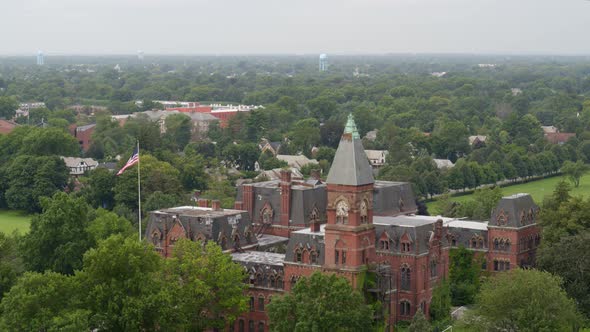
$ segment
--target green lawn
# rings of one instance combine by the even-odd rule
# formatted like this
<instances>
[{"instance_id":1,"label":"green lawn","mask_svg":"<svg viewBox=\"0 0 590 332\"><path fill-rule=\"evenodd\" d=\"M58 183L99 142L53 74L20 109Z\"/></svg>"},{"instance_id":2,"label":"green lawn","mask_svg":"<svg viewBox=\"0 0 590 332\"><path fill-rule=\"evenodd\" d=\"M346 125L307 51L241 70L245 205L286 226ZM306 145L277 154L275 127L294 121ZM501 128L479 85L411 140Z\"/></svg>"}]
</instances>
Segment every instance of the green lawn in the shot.
<instances>
[{"instance_id":1,"label":"green lawn","mask_svg":"<svg viewBox=\"0 0 590 332\"><path fill-rule=\"evenodd\" d=\"M562 175L549 178L533 181L527 183L514 185L505 187L502 188L503 195L507 196L518 193L527 193L531 195L536 203L540 205L546 195L550 195L553 191L557 183L563 179ZM590 196L590 173L581 178L580 185L578 188L573 188L572 195L588 197ZM465 201L471 199L471 194L467 195L452 197L451 200L459 202ZM427 204L429 211L433 211L435 202L428 202Z\"/></svg>"},{"instance_id":2,"label":"green lawn","mask_svg":"<svg viewBox=\"0 0 590 332\"><path fill-rule=\"evenodd\" d=\"M29 229L31 217L23 213L18 211L8 210L0 210L0 232L8 234L12 233L14 230L18 230L22 233L26 233Z\"/></svg>"}]
</instances>

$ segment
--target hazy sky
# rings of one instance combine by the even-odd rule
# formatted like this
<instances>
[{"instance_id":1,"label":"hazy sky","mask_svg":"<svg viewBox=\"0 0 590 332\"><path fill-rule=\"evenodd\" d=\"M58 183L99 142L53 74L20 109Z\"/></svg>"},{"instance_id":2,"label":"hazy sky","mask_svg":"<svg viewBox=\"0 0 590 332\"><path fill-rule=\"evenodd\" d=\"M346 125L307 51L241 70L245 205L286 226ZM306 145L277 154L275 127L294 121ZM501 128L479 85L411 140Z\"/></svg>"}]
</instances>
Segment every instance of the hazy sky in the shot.
<instances>
[{"instance_id":1,"label":"hazy sky","mask_svg":"<svg viewBox=\"0 0 590 332\"><path fill-rule=\"evenodd\" d=\"M498 53L521 54L590 54L590 1L585 0L124 0L0 0L0 54L31 54L41 49L47 54L133 54L142 49L146 54L202 54L331 53Z\"/></svg>"}]
</instances>

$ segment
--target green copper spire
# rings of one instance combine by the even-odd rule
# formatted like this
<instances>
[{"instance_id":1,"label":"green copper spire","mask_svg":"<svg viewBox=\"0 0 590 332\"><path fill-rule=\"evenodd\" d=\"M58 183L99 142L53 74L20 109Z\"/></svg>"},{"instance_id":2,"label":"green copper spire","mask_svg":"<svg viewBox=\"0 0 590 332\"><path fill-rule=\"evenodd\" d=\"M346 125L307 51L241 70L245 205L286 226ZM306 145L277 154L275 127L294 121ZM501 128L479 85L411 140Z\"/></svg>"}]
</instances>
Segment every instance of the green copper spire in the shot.
<instances>
[{"instance_id":1,"label":"green copper spire","mask_svg":"<svg viewBox=\"0 0 590 332\"><path fill-rule=\"evenodd\" d=\"M360 136L357 129L352 113L349 113L346 125L344 131L344 133L351 133L353 139L360 139Z\"/></svg>"}]
</instances>

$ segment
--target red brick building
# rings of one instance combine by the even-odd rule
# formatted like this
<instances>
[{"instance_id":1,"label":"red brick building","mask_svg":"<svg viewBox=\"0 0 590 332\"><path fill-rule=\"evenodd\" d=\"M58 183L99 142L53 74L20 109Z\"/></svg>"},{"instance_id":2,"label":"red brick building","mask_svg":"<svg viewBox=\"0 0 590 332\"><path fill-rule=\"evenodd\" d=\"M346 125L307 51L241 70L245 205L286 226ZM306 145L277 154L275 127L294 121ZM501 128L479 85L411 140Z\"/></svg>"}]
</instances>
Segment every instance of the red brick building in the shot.
<instances>
[{"instance_id":1,"label":"red brick building","mask_svg":"<svg viewBox=\"0 0 590 332\"><path fill-rule=\"evenodd\" d=\"M414 196L410 183L375 181L353 119L350 116L325 183L315 179L304 181L292 180L290 171L282 170L280 180L241 185L234 209L227 212L241 215L238 221L228 219L211 222L210 232L197 232L199 221L187 222L196 213L177 208L176 229L162 221L172 218L173 209L153 212L145 235L161 250L171 250L169 241L162 246L161 240L169 236L213 240L231 253L234 260L245 267L251 308L234 322L228 322L231 331L268 331L269 321L265 309L272 297L289 292L300 277L310 275L314 272L335 273L348 279L354 287L362 287L358 281L361 273L375 273L378 287L371 290L382 304L391 330L394 323L401 320L410 320L419 308L428 315L433 290L449 272L449 248L463 246L486 256L485 268L491 271L507 270L514 266L526 266L534 264L534 254L540 239L535 221L538 210L529 195L521 194L503 198L493 213L489 223L428 216L417 216ZM233 251L227 240L233 241Z\"/></svg>"}]
</instances>

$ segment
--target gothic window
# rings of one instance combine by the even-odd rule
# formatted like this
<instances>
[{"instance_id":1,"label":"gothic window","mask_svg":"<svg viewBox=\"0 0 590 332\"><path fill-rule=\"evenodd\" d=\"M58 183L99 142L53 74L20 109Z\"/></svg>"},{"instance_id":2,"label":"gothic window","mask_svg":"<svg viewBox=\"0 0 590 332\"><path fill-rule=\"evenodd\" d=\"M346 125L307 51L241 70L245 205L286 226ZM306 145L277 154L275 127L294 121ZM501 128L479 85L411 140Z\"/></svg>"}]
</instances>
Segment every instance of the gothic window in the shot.
<instances>
[{"instance_id":1,"label":"gothic window","mask_svg":"<svg viewBox=\"0 0 590 332\"><path fill-rule=\"evenodd\" d=\"M481 237L478 237L478 248L484 248L484 242L483 237L479 236Z\"/></svg>"},{"instance_id":2,"label":"gothic window","mask_svg":"<svg viewBox=\"0 0 590 332\"><path fill-rule=\"evenodd\" d=\"M291 289L295 286L297 281L297 277L296 276L292 276L290 281L291 285Z\"/></svg>"},{"instance_id":3,"label":"gothic window","mask_svg":"<svg viewBox=\"0 0 590 332\"><path fill-rule=\"evenodd\" d=\"M262 219L262 223L267 224L268 224L272 223L273 213L273 211L270 205L267 203L263 209L261 215Z\"/></svg>"},{"instance_id":4,"label":"gothic window","mask_svg":"<svg viewBox=\"0 0 590 332\"><path fill-rule=\"evenodd\" d=\"M247 332L255 332L254 328L255 326L255 322L253 320L249 320L249 331Z\"/></svg>"},{"instance_id":5,"label":"gothic window","mask_svg":"<svg viewBox=\"0 0 590 332\"><path fill-rule=\"evenodd\" d=\"M318 255L316 251L314 250L313 249L310 253L310 263L313 264L317 264L317 257Z\"/></svg>"},{"instance_id":6,"label":"gothic window","mask_svg":"<svg viewBox=\"0 0 590 332\"><path fill-rule=\"evenodd\" d=\"M338 264L339 264L339 251L337 250L335 250L335 262L333 263Z\"/></svg>"},{"instance_id":7,"label":"gothic window","mask_svg":"<svg viewBox=\"0 0 590 332\"><path fill-rule=\"evenodd\" d=\"M342 264L346 264L346 256L347 252L343 250L342 253Z\"/></svg>"},{"instance_id":8,"label":"gothic window","mask_svg":"<svg viewBox=\"0 0 590 332\"><path fill-rule=\"evenodd\" d=\"M279 276L278 278L277 276L276 283L276 288L283 289L284 287L283 279Z\"/></svg>"},{"instance_id":9,"label":"gothic window","mask_svg":"<svg viewBox=\"0 0 590 332\"><path fill-rule=\"evenodd\" d=\"M264 322L259 322L258 327L258 332L265 332L265 326Z\"/></svg>"},{"instance_id":10,"label":"gothic window","mask_svg":"<svg viewBox=\"0 0 590 332\"><path fill-rule=\"evenodd\" d=\"M471 248L477 248L477 241L476 237L472 237L471 242Z\"/></svg>"},{"instance_id":11,"label":"gothic window","mask_svg":"<svg viewBox=\"0 0 590 332\"><path fill-rule=\"evenodd\" d=\"M404 290L410 290L411 284L411 272L410 267L404 264L401 269L401 289Z\"/></svg>"},{"instance_id":12,"label":"gothic window","mask_svg":"<svg viewBox=\"0 0 590 332\"><path fill-rule=\"evenodd\" d=\"M245 325L244 320L240 319L238 322L238 331L241 332L245 332Z\"/></svg>"},{"instance_id":13,"label":"gothic window","mask_svg":"<svg viewBox=\"0 0 590 332\"><path fill-rule=\"evenodd\" d=\"M348 223L348 216L349 208L347 203L343 200L342 200L337 203L336 208L336 222L340 224L344 224Z\"/></svg>"},{"instance_id":14,"label":"gothic window","mask_svg":"<svg viewBox=\"0 0 590 332\"><path fill-rule=\"evenodd\" d=\"M402 242L401 245L401 251L404 252L410 252L411 250L411 246L409 242Z\"/></svg>"},{"instance_id":15,"label":"gothic window","mask_svg":"<svg viewBox=\"0 0 590 332\"><path fill-rule=\"evenodd\" d=\"M254 297L250 297L250 300L249 305L250 311L254 311L255 309L255 299Z\"/></svg>"},{"instance_id":16,"label":"gothic window","mask_svg":"<svg viewBox=\"0 0 590 332\"><path fill-rule=\"evenodd\" d=\"M431 278L437 277L438 273L437 267L437 263L436 260L431 260L430 263L430 274Z\"/></svg>"},{"instance_id":17,"label":"gothic window","mask_svg":"<svg viewBox=\"0 0 590 332\"><path fill-rule=\"evenodd\" d=\"M501 210L497 217L497 221L498 225L506 225L508 221L508 216L505 215L504 210Z\"/></svg>"},{"instance_id":18,"label":"gothic window","mask_svg":"<svg viewBox=\"0 0 590 332\"><path fill-rule=\"evenodd\" d=\"M315 208L315 205L309 217L310 223L319 223L319 212L316 206Z\"/></svg>"},{"instance_id":19,"label":"gothic window","mask_svg":"<svg viewBox=\"0 0 590 332\"><path fill-rule=\"evenodd\" d=\"M498 239L496 237L494 240L494 249L497 250L499 249L500 244Z\"/></svg>"},{"instance_id":20,"label":"gothic window","mask_svg":"<svg viewBox=\"0 0 590 332\"><path fill-rule=\"evenodd\" d=\"M258 311L264 311L265 304L264 301L265 301L264 297L259 297L258 300Z\"/></svg>"},{"instance_id":21,"label":"gothic window","mask_svg":"<svg viewBox=\"0 0 590 332\"><path fill-rule=\"evenodd\" d=\"M400 302L400 315L405 316L410 316L411 314L410 310L411 308L410 302L406 300L404 300Z\"/></svg>"},{"instance_id":22,"label":"gothic window","mask_svg":"<svg viewBox=\"0 0 590 332\"><path fill-rule=\"evenodd\" d=\"M152 242L155 247L160 247L161 245L161 233L157 230L155 230L152 234L151 238Z\"/></svg>"},{"instance_id":23,"label":"gothic window","mask_svg":"<svg viewBox=\"0 0 590 332\"><path fill-rule=\"evenodd\" d=\"M451 237L451 246L456 247L457 245L457 241L455 237L453 237L455 236Z\"/></svg>"},{"instance_id":24,"label":"gothic window","mask_svg":"<svg viewBox=\"0 0 590 332\"><path fill-rule=\"evenodd\" d=\"M299 248L295 250L295 252L296 262L301 263L302 263L302 252L301 248Z\"/></svg>"},{"instance_id":25,"label":"gothic window","mask_svg":"<svg viewBox=\"0 0 590 332\"><path fill-rule=\"evenodd\" d=\"M389 240L380 240L380 249L383 250L389 250Z\"/></svg>"},{"instance_id":26,"label":"gothic window","mask_svg":"<svg viewBox=\"0 0 590 332\"><path fill-rule=\"evenodd\" d=\"M361 202L360 211L360 218L361 224L365 224L368 223L368 205L365 199Z\"/></svg>"}]
</instances>

